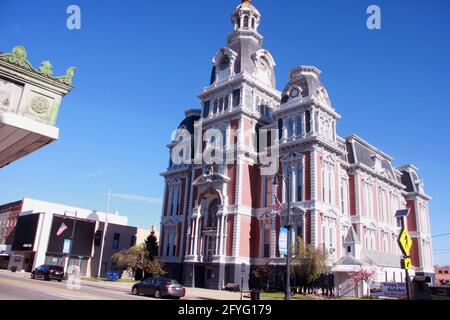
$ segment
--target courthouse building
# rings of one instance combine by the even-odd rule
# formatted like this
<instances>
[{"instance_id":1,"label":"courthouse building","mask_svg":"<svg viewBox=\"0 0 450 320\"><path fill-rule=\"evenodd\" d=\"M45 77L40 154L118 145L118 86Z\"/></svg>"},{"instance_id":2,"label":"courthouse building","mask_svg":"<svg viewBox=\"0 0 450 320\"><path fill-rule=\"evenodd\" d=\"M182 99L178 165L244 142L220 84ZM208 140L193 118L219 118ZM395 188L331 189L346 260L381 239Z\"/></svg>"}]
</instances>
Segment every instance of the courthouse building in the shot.
<instances>
[{"instance_id":1,"label":"courthouse building","mask_svg":"<svg viewBox=\"0 0 450 320\"><path fill-rule=\"evenodd\" d=\"M321 248L326 255L329 271L335 273L335 284L345 294L355 294L346 273L364 267L373 268L377 273L377 282L404 281L404 272L400 267L400 251L396 242L400 229L394 215L399 208L410 208L407 224L414 242L411 255L414 267L412 275L434 274L428 202L431 198L426 193L416 167L411 164L394 167L393 158L356 135L341 138L336 131L341 116L334 107L320 78L321 70L312 66L295 67L289 74L289 81L281 92L276 89L275 61L270 52L262 47L263 37L257 32L261 21L261 14L249 0L244 1L232 12L231 19L234 28L227 38L227 45L219 50L212 60L212 74L210 84L199 93L201 108L187 110L179 129L168 146L171 154L190 134L192 146L189 156L196 159L199 155L193 143L199 141L203 148L222 147L215 136L201 135L213 127L222 134L225 150L235 158L222 164L218 162L211 166L200 162L180 164L171 158L168 169L162 175L165 179L164 203L161 221L160 256L170 271L170 275L191 286L222 289L227 283L241 283L241 265L245 264L245 288L253 269L268 263L284 271L286 261L278 251L278 238L280 227L286 224L288 195L292 203L291 214L295 239L300 236L305 243ZM276 147L278 151L279 174L289 178L290 186L279 182L277 189L273 188L274 175L264 175L260 156ZM259 149L262 129L273 130L277 135L269 134L272 145L267 149ZM278 211L276 198L284 207ZM198 130L201 136L194 135Z\"/></svg>"}]
</instances>

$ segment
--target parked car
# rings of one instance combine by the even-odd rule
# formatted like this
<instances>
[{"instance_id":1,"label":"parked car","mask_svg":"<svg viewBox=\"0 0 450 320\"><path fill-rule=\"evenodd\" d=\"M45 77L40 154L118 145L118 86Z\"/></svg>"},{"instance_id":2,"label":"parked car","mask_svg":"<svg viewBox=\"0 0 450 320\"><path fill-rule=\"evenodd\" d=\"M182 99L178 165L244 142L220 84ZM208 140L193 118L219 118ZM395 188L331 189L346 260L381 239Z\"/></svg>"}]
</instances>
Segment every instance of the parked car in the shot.
<instances>
[{"instance_id":1,"label":"parked car","mask_svg":"<svg viewBox=\"0 0 450 320\"><path fill-rule=\"evenodd\" d=\"M177 281L165 278L150 277L139 283L136 283L132 288L132 294L135 295L153 296L157 299L167 297L178 299L184 297L186 293L186 289L181 285Z\"/></svg>"},{"instance_id":2,"label":"parked car","mask_svg":"<svg viewBox=\"0 0 450 320\"><path fill-rule=\"evenodd\" d=\"M43 279L49 281L54 280L58 280L56 281L61 282L64 278L64 268L60 266L46 265L42 265L32 271L31 276L32 279Z\"/></svg>"}]
</instances>

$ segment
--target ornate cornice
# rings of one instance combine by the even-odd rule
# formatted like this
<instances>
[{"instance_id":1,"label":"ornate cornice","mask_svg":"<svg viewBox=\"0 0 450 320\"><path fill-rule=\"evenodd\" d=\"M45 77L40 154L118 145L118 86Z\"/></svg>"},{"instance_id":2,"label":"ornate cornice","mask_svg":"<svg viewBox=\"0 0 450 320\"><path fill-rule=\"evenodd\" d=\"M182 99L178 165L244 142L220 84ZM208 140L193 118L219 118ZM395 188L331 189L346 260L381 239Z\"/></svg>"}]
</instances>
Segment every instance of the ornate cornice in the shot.
<instances>
[{"instance_id":1,"label":"ornate cornice","mask_svg":"<svg viewBox=\"0 0 450 320\"><path fill-rule=\"evenodd\" d=\"M71 86L76 68L72 67L68 68L64 76L53 76L53 67L49 60L43 61L38 69L34 68L31 63L27 59L27 52L23 46L16 46L12 51L12 53L6 53L0 54L0 61L3 61L21 68L25 70L30 71L38 75L54 80L63 84Z\"/></svg>"}]
</instances>

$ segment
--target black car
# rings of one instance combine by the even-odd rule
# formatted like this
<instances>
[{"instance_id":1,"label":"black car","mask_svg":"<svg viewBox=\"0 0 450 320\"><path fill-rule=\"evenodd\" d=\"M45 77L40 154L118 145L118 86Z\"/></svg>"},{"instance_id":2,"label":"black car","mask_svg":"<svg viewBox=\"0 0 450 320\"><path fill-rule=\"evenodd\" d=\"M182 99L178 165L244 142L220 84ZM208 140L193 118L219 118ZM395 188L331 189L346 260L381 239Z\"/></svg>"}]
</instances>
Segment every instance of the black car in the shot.
<instances>
[{"instance_id":1,"label":"black car","mask_svg":"<svg viewBox=\"0 0 450 320\"><path fill-rule=\"evenodd\" d=\"M58 280L56 281L61 282L64 278L64 268L60 266L47 265L43 265L39 267L32 271L31 276L32 279L43 279L49 281L54 280Z\"/></svg>"},{"instance_id":2,"label":"black car","mask_svg":"<svg viewBox=\"0 0 450 320\"><path fill-rule=\"evenodd\" d=\"M153 296L158 299L165 297L179 299L185 296L186 292L186 289L176 281L165 278L160 278L152 277L146 279L143 281L132 286L132 291L133 295L138 295Z\"/></svg>"}]
</instances>

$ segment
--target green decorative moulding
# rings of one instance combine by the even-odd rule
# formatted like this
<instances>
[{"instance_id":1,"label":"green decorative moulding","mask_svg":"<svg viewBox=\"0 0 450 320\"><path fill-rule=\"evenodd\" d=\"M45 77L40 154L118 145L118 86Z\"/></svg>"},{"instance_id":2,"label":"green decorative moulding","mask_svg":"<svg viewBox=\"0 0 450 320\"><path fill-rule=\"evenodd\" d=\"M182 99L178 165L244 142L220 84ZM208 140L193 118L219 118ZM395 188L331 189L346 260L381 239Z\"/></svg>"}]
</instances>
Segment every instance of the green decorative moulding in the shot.
<instances>
[{"instance_id":1,"label":"green decorative moulding","mask_svg":"<svg viewBox=\"0 0 450 320\"><path fill-rule=\"evenodd\" d=\"M27 59L27 52L23 46L16 46L12 51L12 53L8 53L0 54L0 60L8 62L26 70L34 72L38 74L57 81L64 84L71 86L76 68L72 67L68 68L65 75L57 77L53 76L53 67L49 60L43 61L39 69L35 69L32 65Z\"/></svg>"}]
</instances>

